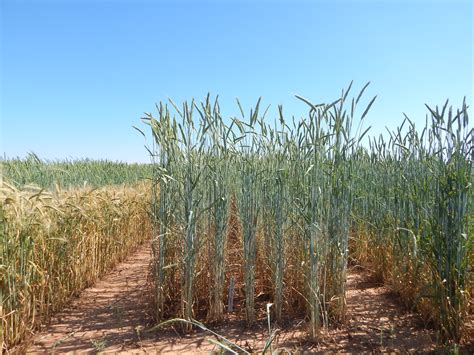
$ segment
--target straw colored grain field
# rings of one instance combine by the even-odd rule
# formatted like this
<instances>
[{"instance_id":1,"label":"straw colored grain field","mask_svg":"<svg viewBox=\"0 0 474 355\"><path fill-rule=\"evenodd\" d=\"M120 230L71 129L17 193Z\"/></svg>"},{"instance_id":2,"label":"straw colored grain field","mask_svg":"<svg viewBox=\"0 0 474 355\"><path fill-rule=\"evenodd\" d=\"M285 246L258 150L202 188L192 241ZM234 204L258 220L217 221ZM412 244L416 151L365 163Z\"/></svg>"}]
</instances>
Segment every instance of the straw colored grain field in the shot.
<instances>
[{"instance_id":1,"label":"straw colored grain field","mask_svg":"<svg viewBox=\"0 0 474 355\"><path fill-rule=\"evenodd\" d=\"M148 240L150 231L149 210L149 189L145 183L97 188L79 188L63 191L58 187L52 192L34 185L25 185L18 189L4 179L0 188L0 217L1 221L0 238L1 272L0 284L1 292L1 333L2 349L8 348L24 339L69 301L71 297L94 282L137 246Z\"/></svg>"}]
</instances>

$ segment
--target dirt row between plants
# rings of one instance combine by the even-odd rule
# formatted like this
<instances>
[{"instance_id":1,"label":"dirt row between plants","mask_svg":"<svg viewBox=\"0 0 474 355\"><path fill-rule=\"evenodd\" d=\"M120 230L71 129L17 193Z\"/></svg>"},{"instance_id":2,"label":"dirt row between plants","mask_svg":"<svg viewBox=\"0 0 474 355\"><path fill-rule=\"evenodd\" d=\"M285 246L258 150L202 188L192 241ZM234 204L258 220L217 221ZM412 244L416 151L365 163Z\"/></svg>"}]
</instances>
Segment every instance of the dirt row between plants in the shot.
<instances>
[{"instance_id":1,"label":"dirt row between plants","mask_svg":"<svg viewBox=\"0 0 474 355\"><path fill-rule=\"evenodd\" d=\"M48 326L33 336L30 342L17 351L31 353L92 353L96 352L117 353L207 353L218 350L217 346L208 341L210 335L198 330L190 335L181 335L175 330L165 330L147 331L152 327L149 304L150 296L148 278L150 259L150 247L143 246L106 276L92 287L84 290L78 298L73 300L68 308L56 315ZM273 344L273 350L284 348L292 352L300 350L311 352L426 352L434 350L436 341L434 331L425 329L415 314L402 310L396 299L385 286L371 282L368 273L359 268L351 268L348 274L347 309L347 320L345 325L339 329L330 330L318 344L307 341L303 319L291 321L279 333ZM243 322L229 318L225 323L211 328L248 351L255 352L261 351L268 337L268 331L265 317L261 319L249 330Z\"/></svg>"}]
</instances>

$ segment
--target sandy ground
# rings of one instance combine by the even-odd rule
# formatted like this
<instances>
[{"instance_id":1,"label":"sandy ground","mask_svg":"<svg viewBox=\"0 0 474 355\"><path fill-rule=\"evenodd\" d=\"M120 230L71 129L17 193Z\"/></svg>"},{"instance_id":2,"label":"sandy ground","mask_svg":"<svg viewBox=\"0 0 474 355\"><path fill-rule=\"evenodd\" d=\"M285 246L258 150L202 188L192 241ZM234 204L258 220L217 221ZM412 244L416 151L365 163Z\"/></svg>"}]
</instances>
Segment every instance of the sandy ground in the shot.
<instances>
[{"instance_id":1,"label":"sandy ground","mask_svg":"<svg viewBox=\"0 0 474 355\"><path fill-rule=\"evenodd\" d=\"M87 289L66 309L53 318L50 324L37 334L22 348L16 350L21 353L93 353L97 352L116 353L207 353L218 350L217 346L209 342L208 338L216 338L201 331L184 336L171 329L150 331L149 296L147 281L150 258L150 247L142 247L130 257L116 268L93 287ZM319 353L345 352L356 353L364 352L373 353L389 352L404 353L428 353L435 350L435 331L425 329L416 315L402 309L395 298L386 287L371 282L368 274L360 269L351 268L348 274L347 309L347 321L342 328L329 330L320 342L314 343L308 341L303 320L289 320L284 328L280 330L273 344L273 350L284 349L292 352ZM210 328L248 351L255 352L261 351L268 337L266 318L261 318L253 328L246 328L244 323L231 317L222 324ZM469 353L472 349L468 347L463 352Z\"/></svg>"},{"instance_id":2,"label":"sandy ground","mask_svg":"<svg viewBox=\"0 0 474 355\"><path fill-rule=\"evenodd\" d=\"M134 346L138 340L136 327L143 324L150 318L144 305L145 300L143 292L146 288L147 278L150 259L150 247L143 246L92 287L83 291L78 298L74 299L69 307L56 315L48 326L34 337L32 345L27 348L27 353L61 353L74 352L78 353L89 352L93 353L99 350L116 351Z\"/></svg>"}]
</instances>

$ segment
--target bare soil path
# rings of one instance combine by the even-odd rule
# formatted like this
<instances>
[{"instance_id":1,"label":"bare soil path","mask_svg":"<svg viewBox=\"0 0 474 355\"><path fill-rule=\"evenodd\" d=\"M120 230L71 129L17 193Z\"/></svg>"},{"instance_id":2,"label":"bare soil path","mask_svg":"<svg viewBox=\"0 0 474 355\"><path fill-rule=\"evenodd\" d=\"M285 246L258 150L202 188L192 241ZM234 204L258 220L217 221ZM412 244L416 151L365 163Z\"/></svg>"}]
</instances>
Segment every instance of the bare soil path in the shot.
<instances>
[{"instance_id":1,"label":"bare soil path","mask_svg":"<svg viewBox=\"0 0 474 355\"><path fill-rule=\"evenodd\" d=\"M209 335L199 331L185 337L172 330L159 330L150 332L149 297L147 282L150 258L150 248L144 245L124 262L94 286L82 292L79 298L75 299L68 308L58 314L44 330L34 336L26 350L27 353L94 353L99 351L109 353L208 353L219 349L208 341ZM350 269L348 279L347 306L347 322L342 328L328 331L323 340L317 344L307 341L303 320L289 321L285 328L279 332L272 349L283 348L293 352L300 350L311 353L344 352L364 352L368 353L391 352L432 352L435 348L435 335L434 331L424 329L417 316L402 309L387 288L369 281L369 275L359 269ZM246 328L243 322L230 318L224 324L209 327L249 351L258 351L262 349L268 336L268 332L265 318L259 319L258 324L250 329Z\"/></svg>"},{"instance_id":2,"label":"bare soil path","mask_svg":"<svg viewBox=\"0 0 474 355\"><path fill-rule=\"evenodd\" d=\"M143 325L150 318L147 312L146 288L150 256L150 249L147 245L141 247L111 272L93 286L83 291L78 298L73 300L71 305L55 316L49 325L40 333L35 335L32 345L27 349L27 353L65 353L69 352L80 353L92 353L103 350L116 352L126 348L139 348L137 326Z\"/></svg>"}]
</instances>

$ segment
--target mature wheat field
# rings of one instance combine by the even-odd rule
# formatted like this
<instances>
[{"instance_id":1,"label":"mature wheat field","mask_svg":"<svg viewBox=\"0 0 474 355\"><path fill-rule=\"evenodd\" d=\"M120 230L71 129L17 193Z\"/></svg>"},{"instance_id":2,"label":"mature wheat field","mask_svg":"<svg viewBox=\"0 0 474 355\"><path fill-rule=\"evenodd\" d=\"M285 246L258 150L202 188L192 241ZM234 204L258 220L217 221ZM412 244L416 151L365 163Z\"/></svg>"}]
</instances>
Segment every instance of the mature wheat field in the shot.
<instances>
[{"instance_id":1,"label":"mature wheat field","mask_svg":"<svg viewBox=\"0 0 474 355\"><path fill-rule=\"evenodd\" d=\"M23 340L66 304L73 295L90 285L137 246L149 239L150 232L149 205L149 187L143 180L146 176L147 166L131 165L101 161L45 162L31 155L27 160L14 159L2 163L2 182L0 188L0 238L1 272L0 277L1 325L0 336L3 349L7 349ZM117 182L122 185L108 185ZM69 188L64 191L61 186Z\"/></svg>"}]
</instances>

